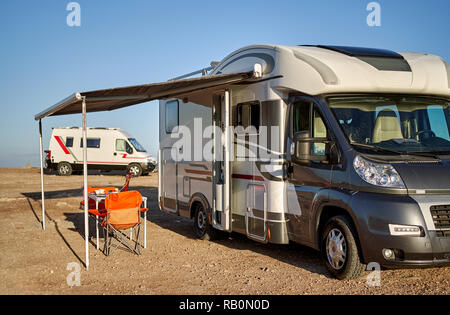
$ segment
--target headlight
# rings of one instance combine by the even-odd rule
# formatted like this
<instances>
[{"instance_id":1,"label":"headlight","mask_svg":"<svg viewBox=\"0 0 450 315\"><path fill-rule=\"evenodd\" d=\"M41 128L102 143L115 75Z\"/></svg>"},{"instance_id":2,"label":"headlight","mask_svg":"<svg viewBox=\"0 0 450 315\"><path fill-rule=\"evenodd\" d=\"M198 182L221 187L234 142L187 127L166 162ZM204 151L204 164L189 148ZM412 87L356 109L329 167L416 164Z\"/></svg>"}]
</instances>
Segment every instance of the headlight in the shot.
<instances>
[{"instance_id":1,"label":"headlight","mask_svg":"<svg viewBox=\"0 0 450 315\"><path fill-rule=\"evenodd\" d=\"M396 170L389 164L382 164L369 161L365 159L358 155L354 160L353 165L355 170L360 177L365 181L370 184L378 186L393 188L406 188L401 178Z\"/></svg>"}]
</instances>

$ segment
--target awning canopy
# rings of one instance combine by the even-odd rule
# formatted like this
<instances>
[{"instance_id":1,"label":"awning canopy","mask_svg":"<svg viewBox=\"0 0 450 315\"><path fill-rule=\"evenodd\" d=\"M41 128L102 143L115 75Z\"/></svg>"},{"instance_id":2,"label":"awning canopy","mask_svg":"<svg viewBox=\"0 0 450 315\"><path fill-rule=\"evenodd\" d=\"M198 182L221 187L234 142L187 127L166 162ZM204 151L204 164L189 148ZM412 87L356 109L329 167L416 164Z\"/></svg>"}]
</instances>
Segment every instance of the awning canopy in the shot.
<instances>
[{"instance_id":1,"label":"awning canopy","mask_svg":"<svg viewBox=\"0 0 450 315\"><path fill-rule=\"evenodd\" d=\"M253 71L245 72L227 74L211 75L195 78L140 85L76 93L36 115L34 120L40 120L43 118L50 116L74 114L82 112L82 98L86 97L86 112L90 112L109 111L158 99L164 99L178 96L192 92L210 88L233 84L259 77L259 73Z\"/></svg>"}]
</instances>

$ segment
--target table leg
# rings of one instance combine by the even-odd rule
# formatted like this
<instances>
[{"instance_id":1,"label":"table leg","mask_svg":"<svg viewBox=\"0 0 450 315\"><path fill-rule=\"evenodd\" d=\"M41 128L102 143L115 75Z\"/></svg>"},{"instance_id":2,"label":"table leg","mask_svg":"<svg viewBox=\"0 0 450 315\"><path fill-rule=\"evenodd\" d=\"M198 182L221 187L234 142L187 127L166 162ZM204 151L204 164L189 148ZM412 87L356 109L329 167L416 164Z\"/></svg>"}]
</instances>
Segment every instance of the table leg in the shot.
<instances>
[{"instance_id":1,"label":"table leg","mask_svg":"<svg viewBox=\"0 0 450 315\"><path fill-rule=\"evenodd\" d=\"M144 215L144 249L146 248L147 238L147 228L146 230L147 222L147 212L145 212ZM144 201L144 208L147 208L147 198L145 198Z\"/></svg>"},{"instance_id":2,"label":"table leg","mask_svg":"<svg viewBox=\"0 0 450 315\"><path fill-rule=\"evenodd\" d=\"M99 250L99 227L98 229L99 219L97 214L96 217L96 249ZM96 208L98 212L98 201L96 198Z\"/></svg>"}]
</instances>

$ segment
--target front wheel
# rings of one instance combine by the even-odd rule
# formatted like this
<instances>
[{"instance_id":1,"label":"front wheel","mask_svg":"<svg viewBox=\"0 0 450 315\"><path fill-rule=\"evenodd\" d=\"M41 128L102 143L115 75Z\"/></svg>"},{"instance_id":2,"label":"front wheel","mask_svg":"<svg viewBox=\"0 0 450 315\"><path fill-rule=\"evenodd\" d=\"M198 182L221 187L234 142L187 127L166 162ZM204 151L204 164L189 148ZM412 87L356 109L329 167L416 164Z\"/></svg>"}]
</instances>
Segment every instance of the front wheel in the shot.
<instances>
[{"instance_id":1,"label":"front wheel","mask_svg":"<svg viewBox=\"0 0 450 315\"><path fill-rule=\"evenodd\" d=\"M361 263L361 260L354 231L349 219L345 216L337 216L331 218L326 224L321 237L321 253L327 269L335 278L342 280L349 280L359 278L365 270L365 265Z\"/></svg>"},{"instance_id":2,"label":"front wheel","mask_svg":"<svg viewBox=\"0 0 450 315\"><path fill-rule=\"evenodd\" d=\"M138 164L132 164L128 166L127 171L129 173L131 172L133 176L138 177L142 175L143 171L142 167Z\"/></svg>"}]
</instances>

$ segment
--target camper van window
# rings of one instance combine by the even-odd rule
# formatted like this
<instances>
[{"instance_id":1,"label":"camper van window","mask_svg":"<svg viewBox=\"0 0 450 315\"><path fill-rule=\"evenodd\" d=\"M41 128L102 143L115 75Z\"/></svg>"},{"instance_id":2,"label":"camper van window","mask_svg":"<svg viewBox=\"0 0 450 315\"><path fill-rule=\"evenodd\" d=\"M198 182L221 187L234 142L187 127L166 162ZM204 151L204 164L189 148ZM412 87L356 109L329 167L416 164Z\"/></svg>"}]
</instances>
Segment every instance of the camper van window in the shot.
<instances>
[{"instance_id":1,"label":"camper van window","mask_svg":"<svg viewBox=\"0 0 450 315\"><path fill-rule=\"evenodd\" d=\"M67 137L66 140L66 147L73 147L73 139L74 141L73 137Z\"/></svg>"},{"instance_id":2,"label":"camper van window","mask_svg":"<svg viewBox=\"0 0 450 315\"><path fill-rule=\"evenodd\" d=\"M178 100L174 100L176 101L171 101L166 103L165 111L165 115L166 133L169 133L176 132L175 128L178 126L179 122L179 107Z\"/></svg>"},{"instance_id":3,"label":"camper van window","mask_svg":"<svg viewBox=\"0 0 450 315\"><path fill-rule=\"evenodd\" d=\"M128 154L132 154L133 152L133 150L131 146L130 146L126 140L122 139L116 139L116 151L121 152L127 152Z\"/></svg>"},{"instance_id":4,"label":"camper van window","mask_svg":"<svg viewBox=\"0 0 450 315\"><path fill-rule=\"evenodd\" d=\"M87 138L87 148L100 148L100 139L98 138ZM81 138L80 145L80 147L83 147L83 138Z\"/></svg>"},{"instance_id":5,"label":"camper van window","mask_svg":"<svg viewBox=\"0 0 450 315\"><path fill-rule=\"evenodd\" d=\"M128 139L133 146L136 150L136 151L141 152L146 152L146 151L142 145L134 138L128 138ZM127 144L128 146L128 143Z\"/></svg>"},{"instance_id":6,"label":"camper van window","mask_svg":"<svg viewBox=\"0 0 450 315\"><path fill-rule=\"evenodd\" d=\"M255 128L257 133L259 133L260 119L260 106L259 102L249 103L238 104L236 107L236 126L241 126L245 129L252 125Z\"/></svg>"}]
</instances>

